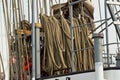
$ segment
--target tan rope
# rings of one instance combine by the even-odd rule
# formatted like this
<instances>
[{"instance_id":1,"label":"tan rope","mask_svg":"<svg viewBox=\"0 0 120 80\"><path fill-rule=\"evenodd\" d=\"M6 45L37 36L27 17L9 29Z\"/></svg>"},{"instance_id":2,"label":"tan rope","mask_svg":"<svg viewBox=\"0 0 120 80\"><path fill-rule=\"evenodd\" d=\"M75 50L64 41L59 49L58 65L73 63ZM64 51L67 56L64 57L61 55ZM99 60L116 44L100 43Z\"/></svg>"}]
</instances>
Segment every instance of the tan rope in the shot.
<instances>
[{"instance_id":1,"label":"tan rope","mask_svg":"<svg viewBox=\"0 0 120 80\"><path fill-rule=\"evenodd\" d=\"M71 67L71 54L70 49L71 51L70 45L71 47L70 36L70 29L69 24L68 24L66 19L61 15L62 16L58 19L52 16L50 17L43 15L41 15L41 23L43 24L45 35L44 52L44 58L43 60L44 70L50 74L48 75L59 74L61 73L59 72L53 73L54 70L62 68L66 68L66 66ZM75 69L76 71L80 71L92 69L94 68L94 61L93 57L94 53L93 50L90 49L86 50L82 50L79 49L84 49L89 47L93 47L93 44L89 41L90 39L88 37L88 30L87 26L81 26L83 27L74 28L74 35L75 49L81 51L76 51L75 54ZM81 24L86 24L86 23L84 18L79 19L74 18L73 23L74 21L74 26L79 26ZM59 22L59 26L58 24Z\"/></svg>"}]
</instances>

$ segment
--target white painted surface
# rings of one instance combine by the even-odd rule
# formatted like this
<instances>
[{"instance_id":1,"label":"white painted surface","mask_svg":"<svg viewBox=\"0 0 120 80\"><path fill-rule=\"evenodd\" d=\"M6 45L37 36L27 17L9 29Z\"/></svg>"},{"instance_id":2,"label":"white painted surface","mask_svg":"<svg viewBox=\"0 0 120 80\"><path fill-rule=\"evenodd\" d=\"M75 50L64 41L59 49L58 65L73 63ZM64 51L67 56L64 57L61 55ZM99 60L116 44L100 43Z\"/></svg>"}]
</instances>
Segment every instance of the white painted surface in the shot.
<instances>
[{"instance_id":1,"label":"white painted surface","mask_svg":"<svg viewBox=\"0 0 120 80\"><path fill-rule=\"evenodd\" d=\"M103 63L101 62L96 62L95 65L95 80L103 80L104 79L103 74Z\"/></svg>"},{"instance_id":2,"label":"white painted surface","mask_svg":"<svg viewBox=\"0 0 120 80\"><path fill-rule=\"evenodd\" d=\"M67 76L58 77L47 79L43 79L46 80L56 80L54 79L63 80L68 80L65 78L70 77L70 80L95 80L95 72L87 72L89 73L84 73L71 75ZM120 70L107 70L105 71L104 72L104 78L106 78L102 80L120 80Z\"/></svg>"},{"instance_id":3,"label":"white painted surface","mask_svg":"<svg viewBox=\"0 0 120 80\"><path fill-rule=\"evenodd\" d=\"M35 80L35 78L32 78L32 80Z\"/></svg>"},{"instance_id":4,"label":"white painted surface","mask_svg":"<svg viewBox=\"0 0 120 80\"><path fill-rule=\"evenodd\" d=\"M105 78L105 79L110 80L120 80L120 70L108 70L110 71L106 71L104 72Z\"/></svg>"},{"instance_id":5,"label":"white painted surface","mask_svg":"<svg viewBox=\"0 0 120 80\"><path fill-rule=\"evenodd\" d=\"M70 80L95 80L95 77L92 75L95 75L95 72L91 72L89 73L78 74L66 76L53 78L49 79L43 79L46 80L56 80L54 79L63 80L68 80L65 78L70 77Z\"/></svg>"}]
</instances>

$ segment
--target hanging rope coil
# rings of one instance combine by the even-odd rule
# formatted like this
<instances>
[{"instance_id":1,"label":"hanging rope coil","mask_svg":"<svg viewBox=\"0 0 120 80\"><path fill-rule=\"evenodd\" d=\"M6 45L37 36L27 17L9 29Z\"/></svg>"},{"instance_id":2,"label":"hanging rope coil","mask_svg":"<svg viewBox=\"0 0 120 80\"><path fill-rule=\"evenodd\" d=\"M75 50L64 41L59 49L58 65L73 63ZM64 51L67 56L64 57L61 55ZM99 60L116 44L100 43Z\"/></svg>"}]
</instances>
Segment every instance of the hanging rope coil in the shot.
<instances>
[{"instance_id":1,"label":"hanging rope coil","mask_svg":"<svg viewBox=\"0 0 120 80\"><path fill-rule=\"evenodd\" d=\"M42 69L50 75L57 75L61 74L70 73L71 71L71 45L70 26L69 13L68 2L64 4L61 4L59 0L59 5L52 7L51 9L53 9L54 16L41 15L40 16L40 20L42 25L44 29L44 39L43 43L44 45L44 49L42 63ZM92 22L94 18L93 17L93 11L94 9L92 5L88 3L90 2L88 1L83 2L85 3L80 3L74 6L73 7L74 20L73 18L74 25L73 29L74 33L74 35L75 57L74 65L75 63L75 71L83 71L87 70L94 69L94 57L93 44L91 38L88 37L89 31L92 31L94 27L94 25L87 25L81 26L79 25L85 24L89 22ZM8 33L9 40L12 48L10 48L10 61L14 56L15 54L16 58L16 63L10 63L10 76L11 80L16 79L22 79L27 80L27 76L31 77L30 76L31 72L30 69L32 64L31 57L31 38L22 34L23 35L19 34L13 36L14 40L13 42L11 38ZM13 28L13 31L17 29L30 30L31 30L30 19L31 10L30 7L31 3L30 0L28 0L28 20L30 21L24 20L23 21L24 18L23 17L24 13L22 5L20 5L24 2L22 1L11 0L12 9L11 13L13 18L13 26L11 24L11 29ZM9 18L7 7L9 6L6 6L6 9L2 8L4 9L4 14L8 14L3 16L5 17L5 20L6 26L8 27L10 23ZM37 17L38 17L39 10L38 3L41 1L37 1L37 9L36 7ZM2 0L4 3L3 5L9 5L5 3L7 1L8 4L8 1L7 0L5 1ZM7 28L7 31L11 31L9 26L9 28ZM78 16L80 13L81 17L79 19ZM53 2L51 0L51 6ZM52 15L52 10L51 11L51 15ZM86 49L89 48L90 46L90 49ZM68 0L70 1L72 0ZM27 69L26 67L27 65Z\"/></svg>"},{"instance_id":2,"label":"hanging rope coil","mask_svg":"<svg viewBox=\"0 0 120 80\"><path fill-rule=\"evenodd\" d=\"M67 21L61 14L60 18L56 19L56 18L52 16L40 15L41 19L41 23L43 24L45 34L44 48L43 65L44 70L50 75L57 75L61 73L62 74L60 71L54 72L54 70L65 68L70 68L71 66L71 44L70 31L70 27L68 19ZM83 71L91 69L94 69L94 54L93 49L89 49L85 50L84 49L89 47L93 47L93 43L92 43L90 38L88 36L88 28L87 26L77 27L76 29L76 26L78 26L82 24L86 24L86 22L84 18L79 18L81 19L76 18L75 17L73 21L74 23L74 35L75 51L76 49L75 56L75 63L74 61L75 66L75 70L78 71ZM68 71L69 73L69 70Z\"/></svg>"}]
</instances>

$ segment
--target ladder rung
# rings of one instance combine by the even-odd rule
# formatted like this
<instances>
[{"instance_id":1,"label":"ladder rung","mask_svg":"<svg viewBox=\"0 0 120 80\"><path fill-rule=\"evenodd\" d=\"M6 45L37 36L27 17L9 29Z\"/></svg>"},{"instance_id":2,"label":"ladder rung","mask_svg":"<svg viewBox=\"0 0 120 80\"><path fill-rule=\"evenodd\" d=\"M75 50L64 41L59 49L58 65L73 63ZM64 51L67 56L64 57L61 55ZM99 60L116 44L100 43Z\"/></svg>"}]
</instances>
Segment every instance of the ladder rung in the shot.
<instances>
[{"instance_id":1,"label":"ladder rung","mask_svg":"<svg viewBox=\"0 0 120 80\"><path fill-rule=\"evenodd\" d=\"M114 21L113 24L117 24L120 25L120 21Z\"/></svg>"},{"instance_id":2,"label":"ladder rung","mask_svg":"<svg viewBox=\"0 0 120 80\"><path fill-rule=\"evenodd\" d=\"M114 1L106 1L107 4L116 5L120 5L120 2Z\"/></svg>"}]
</instances>

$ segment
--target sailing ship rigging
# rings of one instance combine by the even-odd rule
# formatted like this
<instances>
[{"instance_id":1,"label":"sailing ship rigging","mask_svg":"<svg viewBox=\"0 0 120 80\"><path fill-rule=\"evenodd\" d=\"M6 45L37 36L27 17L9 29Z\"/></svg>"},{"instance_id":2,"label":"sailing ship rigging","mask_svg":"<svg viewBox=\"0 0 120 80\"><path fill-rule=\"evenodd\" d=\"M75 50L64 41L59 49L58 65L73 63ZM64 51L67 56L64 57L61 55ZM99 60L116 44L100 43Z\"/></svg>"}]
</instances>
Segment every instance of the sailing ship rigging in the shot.
<instances>
[{"instance_id":1,"label":"sailing ship rigging","mask_svg":"<svg viewBox=\"0 0 120 80\"><path fill-rule=\"evenodd\" d=\"M7 71L9 74L8 78L11 80L30 80L31 78L35 80L35 79L48 76L67 74L74 72L86 71L95 69L94 56L95 55L94 48L94 44L91 36L95 32L102 26L106 23L106 27L101 29L98 33L103 33L105 29L106 31L106 37L108 37L108 33L107 31L109 26L114 23L115 28L117 35L118 38L120 38L120 31L119 24L117 24L113 22L109 24L108 25L108 20L112 20L111 19L116 22L119 17L119 12L117 7L114 7L108 4L108 9L110 12L111 17L109 19L107 16L107 9L106 12L106 18L102 20L101 13L100 16L100 20L98 21L94 21L94 7L92 3L92 0L69 0L65 1L59 0L49 0L49 3L45 0L2 0L2 4L4 17L5 28L6 30L9 55L9 62L7 62L9 65L9 70ZM5 73L5 69L2 63L2 68L4 76L3 78L7 77L6 76ZM107 47L107 53L109 53L109 45L108 40L106 41ZM100 22L100 24L96 28L95 24L99 22ZM108 63L108 67L110 67L109 61L109 57L107 58ZM115 8L116 12L114 14L112 10ZM2 61L1 54L0 56L1 61ZM118 48L119 46L117 42ZM118 16L117 18L115 17Z\"/></svg>"}]
</instances>

